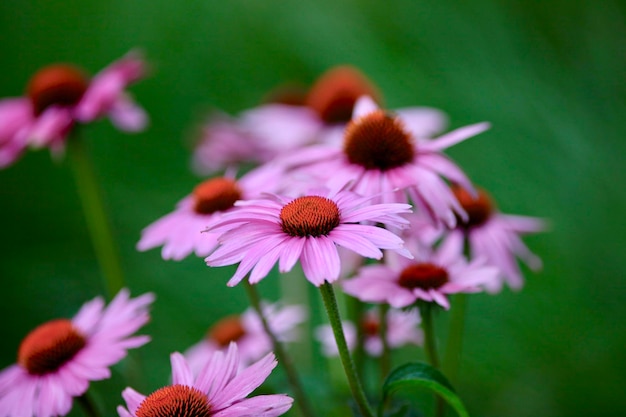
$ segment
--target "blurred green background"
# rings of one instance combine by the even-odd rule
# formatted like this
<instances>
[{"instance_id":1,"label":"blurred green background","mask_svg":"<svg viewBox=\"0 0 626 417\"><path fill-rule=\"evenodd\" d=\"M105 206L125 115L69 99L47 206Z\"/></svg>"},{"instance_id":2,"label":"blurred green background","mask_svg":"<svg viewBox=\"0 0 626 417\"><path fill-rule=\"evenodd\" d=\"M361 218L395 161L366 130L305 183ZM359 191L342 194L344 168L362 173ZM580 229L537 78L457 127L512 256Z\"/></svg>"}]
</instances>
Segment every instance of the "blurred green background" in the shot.
<instances>
[{"instance_id":1,"label":"blurred green background","mask_svg":"<svg viewBox=\"0 0 626 417\"><path fill-rule=\"evenodd\" d=\"M48 62L73 62L94 73L135 47L141 48L153 65L152 75L131 89L153 121L147 132L132 136L118 132L105 120L84 129L121 253L127 281L134 295L150 290L157 294L152 321L144 330L154 341L133 353L129 364L118 366L112 380L91 384L97 398L106 403L111 415L127 382L146 394L168 382L170 352L187 348L220 316L243 311L248 306L243 288L225 288L230 269L209 269L193 255L182 262L163 262L159 249L140 254L134 248L142 228L168 212L200 180L190 171L190 137L208 108L217 107L234 113L256 105L267 90L287 80L308 83L334 64L349 63L359 67L380 86L389 108L416 105L435 106L448 112L452 127L485 120L492 122L492 130L451 149L449 153L478 184L490 190L503 212L549 217L552 231L526 240L546 264L542 273L529 274L522 292L505 291L497 296L477 295L470 298L463 366L457 388L473 416L614 416L626 414L626 289L623 265L626 245L624 171L626 140L626 2L614 0L476 1L272 0L186 1L154 0L3 0L0 4L0 96L20 96L31 74ZM19 342L29 330L48 319L73 316L83 302L104 291L68 161L55 162L43 151L29 153L11 168L0 171L0 315L3 319L0 368L13 364ZM124 365L142 370L131 383L121 379ZM277 288L275 279L266 279L260 290L270 298Z\"/></svg>"}]
</instances>

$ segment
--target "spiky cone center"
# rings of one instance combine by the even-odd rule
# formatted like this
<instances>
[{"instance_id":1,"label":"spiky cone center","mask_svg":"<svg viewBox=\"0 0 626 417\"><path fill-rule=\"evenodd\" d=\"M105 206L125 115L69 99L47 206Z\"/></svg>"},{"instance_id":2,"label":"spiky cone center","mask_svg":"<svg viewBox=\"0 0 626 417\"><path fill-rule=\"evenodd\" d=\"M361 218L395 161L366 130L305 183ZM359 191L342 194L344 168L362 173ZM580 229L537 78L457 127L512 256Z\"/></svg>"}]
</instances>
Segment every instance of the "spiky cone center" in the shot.
<instances>
[{"instance_id":1,"label":"spiky cone center","mask_svg":"<svg viewBox=\"0 0 626 417\"><path fill-rule=\"evenodd\" d=\"M449 277L446 269L431 263L418 263L407 266L401 273L398 280L398 284L402 287L409 289L414 289L418 288L423 290L438 289L449 281Z\"/></svg>"},{"instance_id":2,"label":"spiky cone center","mask_svg":"<svg viewBox=\"0 0 626 417\"><path fill-rule=\"evenodd\" d=\"M70 360L86 345L87 341L85 337L72 325L71 321L64 319L58 319L42 324L36 328L27 335L20 345L18 352L18 363L32 375L43 375L57 371L62 366Z\"/></svg>"},{"instance_id":3,"label":"spiky cone center","mask_svg":"<svg viewBox=\"0 0 626 417\"><path fill-rule=\"evenodd\" d=\"M287 234L294 237L313 237L326 236L336 227L340 224L340 212L337 204L333 201L327 198L319 196L305 196L297 198L286 205L282 208L279 216L280 218L282 230Z\"/></svg>"},{"instance_id":4,"label":"spiky cone center","mask_svg":"<svg viewBox=\"0 0 626 417\"><path fill-rule=\"evenodd\" d=\"M380 94L376 86L356 68L349 66L339 66L330 69L325 73L321 75L311 88L306 99L306 105L315 111L324 122L328 124L348 122L351 118L354 105L358 98L365 95L372 97L375 101L380 102Z\"/></svg>"},{"instance_id":5,"label":"spiky cone center","mask_svg":"<svg viewBox=\"0 0 626 417\"><path fill-rule=\"evenodd\" d=\"M211 408L206 394L204 394L196 388L177 384L161 388L156 391L144 399L135 412L135 417L211 417Z\"/></svg>"},{"instance_id":6,"label":"spiky cone center","mask_svg":"<svg viewBox=\"0 0 626 417\"><path fill-rule=\"evenodd\" d=\"M350 163L362 166L366 169L385 171L402 166L412 161L415 156L415 150L411 134L407 132L402 123L399 119L388 114L381 110L377 110L349 123L344 134L344 151Z\"/></svg>"},{"instance_id":7,"label":"spiky cone center","mask_svg":"<svg viewBox=\"0 0 626 417\"><path fill-rule=\"evenodd\" d=\"M468 191L459 186L454 185L452 188L455 196L464 210L465 210L468 216L467 222L460 219L458 219L459 224L467 228L480 226L487 222L491 216L494 210L494 205L490 196L483 190L479 188L477 197L472 196Z\"/></svg>"},{"instance_id":8,"label":"spiky cone center","mask_svg":"<svg viewBox=\"0 0 626 417\"><path fill-rule=\"evenodd\" d=\"M79 102L89 85L89 80L85 74L80 70L72 66L65 64L55 64L41 69L33 75L28 84L27 89L27 94L32 104L35 115L39 115L49 107L53 105L66 106L72 106Z\"/></svg>"},{"instance_id":9,"label":"spiky cone center","mask_svg":"<svg viewBox=\"0 0 626 417\"><path fill-rule=\"evenodd\" d=\"M207 337L222 347L228 346L231 342L235 342L245 335L246 331L239 317L234 315L223 318L213 325L209 330Z\"/></svg>"},{"instance_id":10,"label":"spiky cone center","mask_svg":"<svg viewBox=\"0 0 626 417\"><path fill-rule=\"evenodd\" d=\"M211 214L218 211L224 211L230 209L236 201L242 199L242 193L235 181L227 178L219 177L207 180L196 186L193 191L194 205L194 211L199 214Z\"/></svg>"}]
</instances>

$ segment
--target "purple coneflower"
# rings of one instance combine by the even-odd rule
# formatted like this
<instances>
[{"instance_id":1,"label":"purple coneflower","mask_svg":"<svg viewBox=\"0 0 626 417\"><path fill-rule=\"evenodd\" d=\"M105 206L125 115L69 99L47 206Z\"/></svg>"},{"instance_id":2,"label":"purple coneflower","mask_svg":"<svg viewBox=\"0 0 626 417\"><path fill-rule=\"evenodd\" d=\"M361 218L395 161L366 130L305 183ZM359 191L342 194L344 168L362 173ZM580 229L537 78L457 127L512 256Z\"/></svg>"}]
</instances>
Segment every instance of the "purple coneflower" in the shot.
<instances>
[{"instance_id":1,"label":"purple coneflower","mask_svg":"<svg viewBox=\"0 0 626 417\"><path fill-rule=\"evenodd\" d=\"M91 381L109 378L111 373L109 367L125 357L128 349L142 346L151 339L147 336L131 336L149 320L147 308L155 297L149 293L130 300L128 291L123 289L106 308L103 299L99 297L85 304L72 319L58 319L42 324L27 335L19 347L17 363L0 372L0 417L24 416L49 417L68 414L72 406L73 397L78 397L86 392Z\"/></svg>"},{"instance_id":2,"label":"purple coneflower","mask_svg":"<svg viewBox=\"0 0 626 417\"><path fill-rule=\"evenodd\" d=\"M500 271L497 280L490 281L487 286L488 292L499 292L505 282L513 289L520 289L523 284L523 276L518 264L517 257L525 262L530 269L539 270L542 266L541 259L531 252L521 239L522 235L544 231L546 227L545 221L534 217L502 214L496 208L491 197L482 189L478 189L478 196L474 197L458 186L453 189L460 203L468 214L468 221L461 221L455 229L450 232L446 239L456 241L455 245L460 245L466 238L468 243L471 256L485 258L488 263L497 267Z\"/></svg>"},{"instance_id":3,"label":"purple coneflower","mask_svg":"<svg viewBox=\"0 0 626 417\"><path fill-rule=\"evenodd\" d=\"M146 397L131 388L126 388L122 394L127 407L118 406L119 417L193 416L198 417L230 417L253 416L273 417L281 415L288 411L292 404L293 399L283 394L263 395L245 398L265 381L277 363L272 352L246 369L241 368L236 344L232 343L226 352L219 351L214 353L198 375L194 377L190 368L182 355L178 353L171 354L172 374L172 384L159 389Z\"/></svg>"},{"instance_id":4,"label":"purple coneflower","mask_svg":"<svg viewBox=\"0 0 626 417\"><path fill-rule=\"evenodd\" d=\"M449 241L430 253L423 251L411 260L405 258L389 256L385 264L365 266L360 269L356 276L342 283L345 292L365 302L387 303L393 307L400 308L410 306L419 300L437 303L446 309L450 307L447 294L477 292L495 280L498 270L494 267L485 265L484 259L476 259L469 263L465 259L462 253L462 247L455 242Z\"/></svg>"},{"instance_id":5,"label":"purple coneflower","mask_svg":"<svg viewBox=\"0 0 626 417\"><path fill-rule=\"evenodd\" d=\"M185 356L192 370L196 375L215 351L224 350L233 342L237 342L240 358L240 365L247 366L273 350L272 341L266 333L260 318L254 309L250 307L240 315L233 315L220 319L209 329L205 338L192 346L185 352ZM270 328L277 339L282 342L294 342L298 336L296 327L306 319L306 313L303 307L296 305L287 305L283 306L277 304L262 304L263 312Z\"/></svg>"},{"instance_id":6,"label":"purple coneflower","mask_svg":"<svg viewBox=\"0 0 626 417\"><path fill-rule=\"evenodd\" d=\"M137 106L128 94L124 91L127 86L145 76L145 62L135 53L131 53L115 62L91 79L81 70L69 64L55 64L44 67L34 74L28 83L26 97L7 99L0 102L0 121L11 120L8 124L3 123L0 132L0 167L6 166L15 161L27 146L38 147L48 147L54 152L58 153L64 150L67 137L77 123L88 123L105 116L109 117L116 127L125 131L138 131L143 129L147 123L147 117L143 109Z\"/></svg>"},{"instance_id":7,"label":"purple coneflower","mask_svg":"<svg viewBox=\"0 0 626 417\"><path fill-rule=\"evenodd\" d=\"M206 180L195 187L192 194L182 199L177 205L174 211L166 215L145 228L137 245L138 251L145 251L155 247L163 245L161 252L163 259L181 260L193 252L198 256L205 257L218 245L217 234L203 232L212 220L233 208L235 202L242 199L247 199L258 196L262 192L275 190L274 185L278 184L277 173L271 166L264 166L250 172L236 181L233 173L227 173L222 177L217 177Z\"/></svg>"},{"instance_id":8,"label":"purple coneflower","mask_svg":"<svg viewBox=\"0 0 626 417\"><path fill-rule=\"evenodd\" d=\"M362 195L379 195L387 201L406 202L407 195L416 206L436 223L441 220L452 228L456 223L455 213L464 218L465 213L454 196L445 179L458 183L469 190L473 190L471 183L462 170L442 153L444 149L484 131L490 126L485 122L464 127L430 140L425 130L429 123L424 123L425 116L408 112L393 114L380 109L371 98L364 96L357 101L352 119L345 130L342 147L321 145L307 148L279 161L295 173L305 173L318 180L324 181L331 187L353 181L353 190Z\"/></svg>"},{"instance_id":9,"label":"purple coneflower","mask_svg":"<svg viewBox=\"0 0 626 417\"><path fill-rule=\"evenodd\" d=\"M265 163L279 156L288 155L306 145L340 138L343 129L350 118L354 104L361 95L379 96L378 89L356 68L344 65L331 68L320 77L307 92L292 89L277 91L270 94L266 103L246 111L235 117L214 113L202 127L201 137L194 151L193 164L198 172L208 174L221 169L247 162Z\"/></svg>"},{"instance_id":10,"label":"purple coneflower","mask_svg":"<svg viewBox=\"0 0 626 417\"><path fill-rule=\"evenodd\" d=\"M209 227L211 233L222 233L219 239L221 245L205 260L209 266L223 266L239 263L239 267L228 283L229 287L236 285L250 272L249 282L254 284L263 279L278 261L280 273L290 271L299 259L306 279L317 286L334 281L339 277L341 266L337 246L341 246L366 257L378 259L382 257L381 249L390 249L411 256L404 248L402 240L388 230L372 225L378 223L400 228L408 223L400 214L411 212L408 204L370 204L371 198L363 198L351 192L343 190L332 192L326 190L296 198L291 198L274 195L262 200L240 201L236 210L224 215ZM366 221L371 224L359 224Z\"/></svg>"}]
</instances>

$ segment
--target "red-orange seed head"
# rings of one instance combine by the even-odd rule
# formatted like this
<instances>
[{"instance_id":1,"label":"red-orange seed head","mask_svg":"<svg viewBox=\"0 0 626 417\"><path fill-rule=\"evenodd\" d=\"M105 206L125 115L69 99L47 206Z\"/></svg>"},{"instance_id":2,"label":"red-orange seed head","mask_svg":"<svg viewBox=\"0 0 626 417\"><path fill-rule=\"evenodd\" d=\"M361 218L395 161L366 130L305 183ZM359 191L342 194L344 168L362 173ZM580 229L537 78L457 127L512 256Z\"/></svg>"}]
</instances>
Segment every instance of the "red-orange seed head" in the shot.
<instances>
[{"instance_id":1,"label":"red-orange seed head","mask_svg":"<svg viewBox=\"0 0 626 417\"><path fill-rule=\"evenodd\" d=\"M173 385L159 389L144 399L135 412L136 417L211 417L211 408L207 396L196 388L183 385Z\"/></svg>"},{"instance_id":2,"label":"red-orange seed head","mask_svg":"<svg viewBox=\"0 0 626 417\"><path fill-rule=\"evenodd\" d=\"M336 123L345 123L351 119L353 107L358 98L364 95L368 95L375 101L380 103L381 97L377 87L363 74L357 69L351 66L337 66L329 70L320 76L311 88L306 100L306 105L314 110L324 122L329 124Z\"/></svg>"},{"instance_id":3,"label":"red-orange seed head","mask_svg":"<svg viewBox=\"0 0 626 417\"><path fill-rule=\"evenodd\" d=\"M194 211L200 214L211 214L218 211L223 211L233 207L234 203L243 196L235 181L227 178L219 177L204 181L193 189L193 195L195 202Z\"/></svg>"},{"instance_id":4,"label":"red-orange seed head","mask_svg":"<svg viewBox=\"0 0 626 417\"><path fill-rule=\"evenodd\" d=\"M64 64L55 64L43 68L33 75L28 84L27 89L27 94L30 99L36 116L40 114L51 105L69 106L74 105L81 99L89 84L89 81L82 71L72 66Z\"/></svg>"},{"instance_id":5,"label":"red-orange seed head","mask_svg":"<svg viewBox=\"0 0 626 417\"><path fill-rule=\"evenodd\" d=\"M239 317L240 316L233 315L221 319L210 328L207 336L211 340L215 341L219 346L226 347L232 342L235 342L245 335L246 331L243 326Z\"/></svg>"},{"instance_id":6,"label":"red-orange seed head","mask_svg":"<svg viewBox=\"0 0 626 417\"><path fill-rule=\"evenodd\" d=\"M344 152L351 163L360 165L367 169L376 169L384 171L405 165L413 160L415 156L415 151L412 137L410 133L406 131L401 121L379 109L351 122L347 126L344 136Z\"/></svg>"},{"instance_id":7,"label":"red-orange seed head","mask_svg":"<svg viewBox=\"0 0 626 417\"><path fill-rule=\"evenodd\" d=\"M368 315L367 314L363 320L362 320L361 324L363 332L366 336L377 336L380 331L380 325L379 321L375 318Z\"/></svg>"},{"instance_id":8,"label":"red-orange seed head","mask_svg":"<svg viewBox=\"0 0 626 417\"><path fill-rule=\"evenodd\" d=\"M22 342L18 351L18 363L31 374L36 375L43 375L54 372L74 357L87 343L86 338L77 330L74 327L70 321L66 319L58 319L43 324L31 331Z\"/></svg>"},{"instance_id":9,"label":"red-orange seed head","mask_svg":"<svg viewBox=\"0 0 626 417\"><path fill-rule=\"evenodd\" d=\"M483 190L479 188L477 198L475 198L467 191L461 187L456 185L452 187L455 196L468 215L468 219L465 223L461 218L457 219L460 225L464 227L469 228L483 225L490 217L494 210L494 205L490 196Z\"/></svg>"},{"instance_id":10,"label":"red-orange seed head","mask_svg":"<svg viewBox=\"0 0 626 417\"><path fill-rule=\"evenodd\" d=\"M448 272L444 269L431 263L416 263L407 267L401 272L398 283L401 286L405 288L412 289L419 288L424 290L435 289L439 288L449 281Z\"/></svg>"},{"instance_id":11,"label":"red-orange seed head","mask_svg":"<svg viewBox=\"0 0 626 417\"><path fill-rule=\"evenodd\" d=\"M339 209L335 202L327 198L319 196L303 196L295 199L283 207L280 213L280 217L282 230L290 236L299 237L318 237L323 235L327 235L336 227L340 224L340 214Z\"/></svg>"}]
</instances>

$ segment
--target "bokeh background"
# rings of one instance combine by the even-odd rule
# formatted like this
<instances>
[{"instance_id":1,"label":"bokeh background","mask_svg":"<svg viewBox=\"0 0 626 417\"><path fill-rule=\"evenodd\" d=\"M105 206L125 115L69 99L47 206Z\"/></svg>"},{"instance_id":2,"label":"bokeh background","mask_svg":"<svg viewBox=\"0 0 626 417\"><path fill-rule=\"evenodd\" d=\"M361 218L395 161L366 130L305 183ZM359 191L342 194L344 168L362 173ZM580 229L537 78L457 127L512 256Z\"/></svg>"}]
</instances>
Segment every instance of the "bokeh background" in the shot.
<instances>
[{"instance_id":1,"label":"bokeh background","mask_svg":"<svg viewBox=\"0 0 626 417\"><path fill-rule=\"evenodd\" d=\"M359 67L379 85L390 108L417 105L435 106L449 113L451 128L488 119L494 125L491 130L448 151L480 186L488 188L504 212L550 218L552 231L525 240L546 263L542 273L528 273L523 291L470 297L463 366L456 388L474 416L617 416L626 414L626 288L623 264L626 245L624 152L626 148L626 2L615 0L476 0L471 2L403 0L240 0L218 1L122 0L3 0L0 4L0 96L20 96L31 74L45 64L62 61L75 63L93 73L132 49L142 48L152 65L152 75L131 89L153 120L147 132L131 136L115 131L106 120L84 129L119 247L128 285L134 294L152 291L158 296L147 331L154 341L132 354L130 362L116 367L112 380L91 384L96 397L112 415L127 382L145 394L168 382L170 352L184 349L199 339L209 325L225 314L242 312L248 306L243 288L226 289L229 269L211 270L193 255L182 262L163 262L157 249L141 254L134 249L142 228L163 215L200 180L190 169L191 142L196 125L211 107L234 113L255 106L270 89L285 81L309 83L332 65L349 63ZM19 342L30 329L51 318L72 316L83 302L105 292L68 162L52 160L46 151L30 152L11 168L0 171L0 316L2 320L0 363L2 368L14 362ZM277 292L276 280L267 279L260 289L270 299ZM130 383L121 377L126 367L141 369Z\"/></svg>"}]
</instances>

